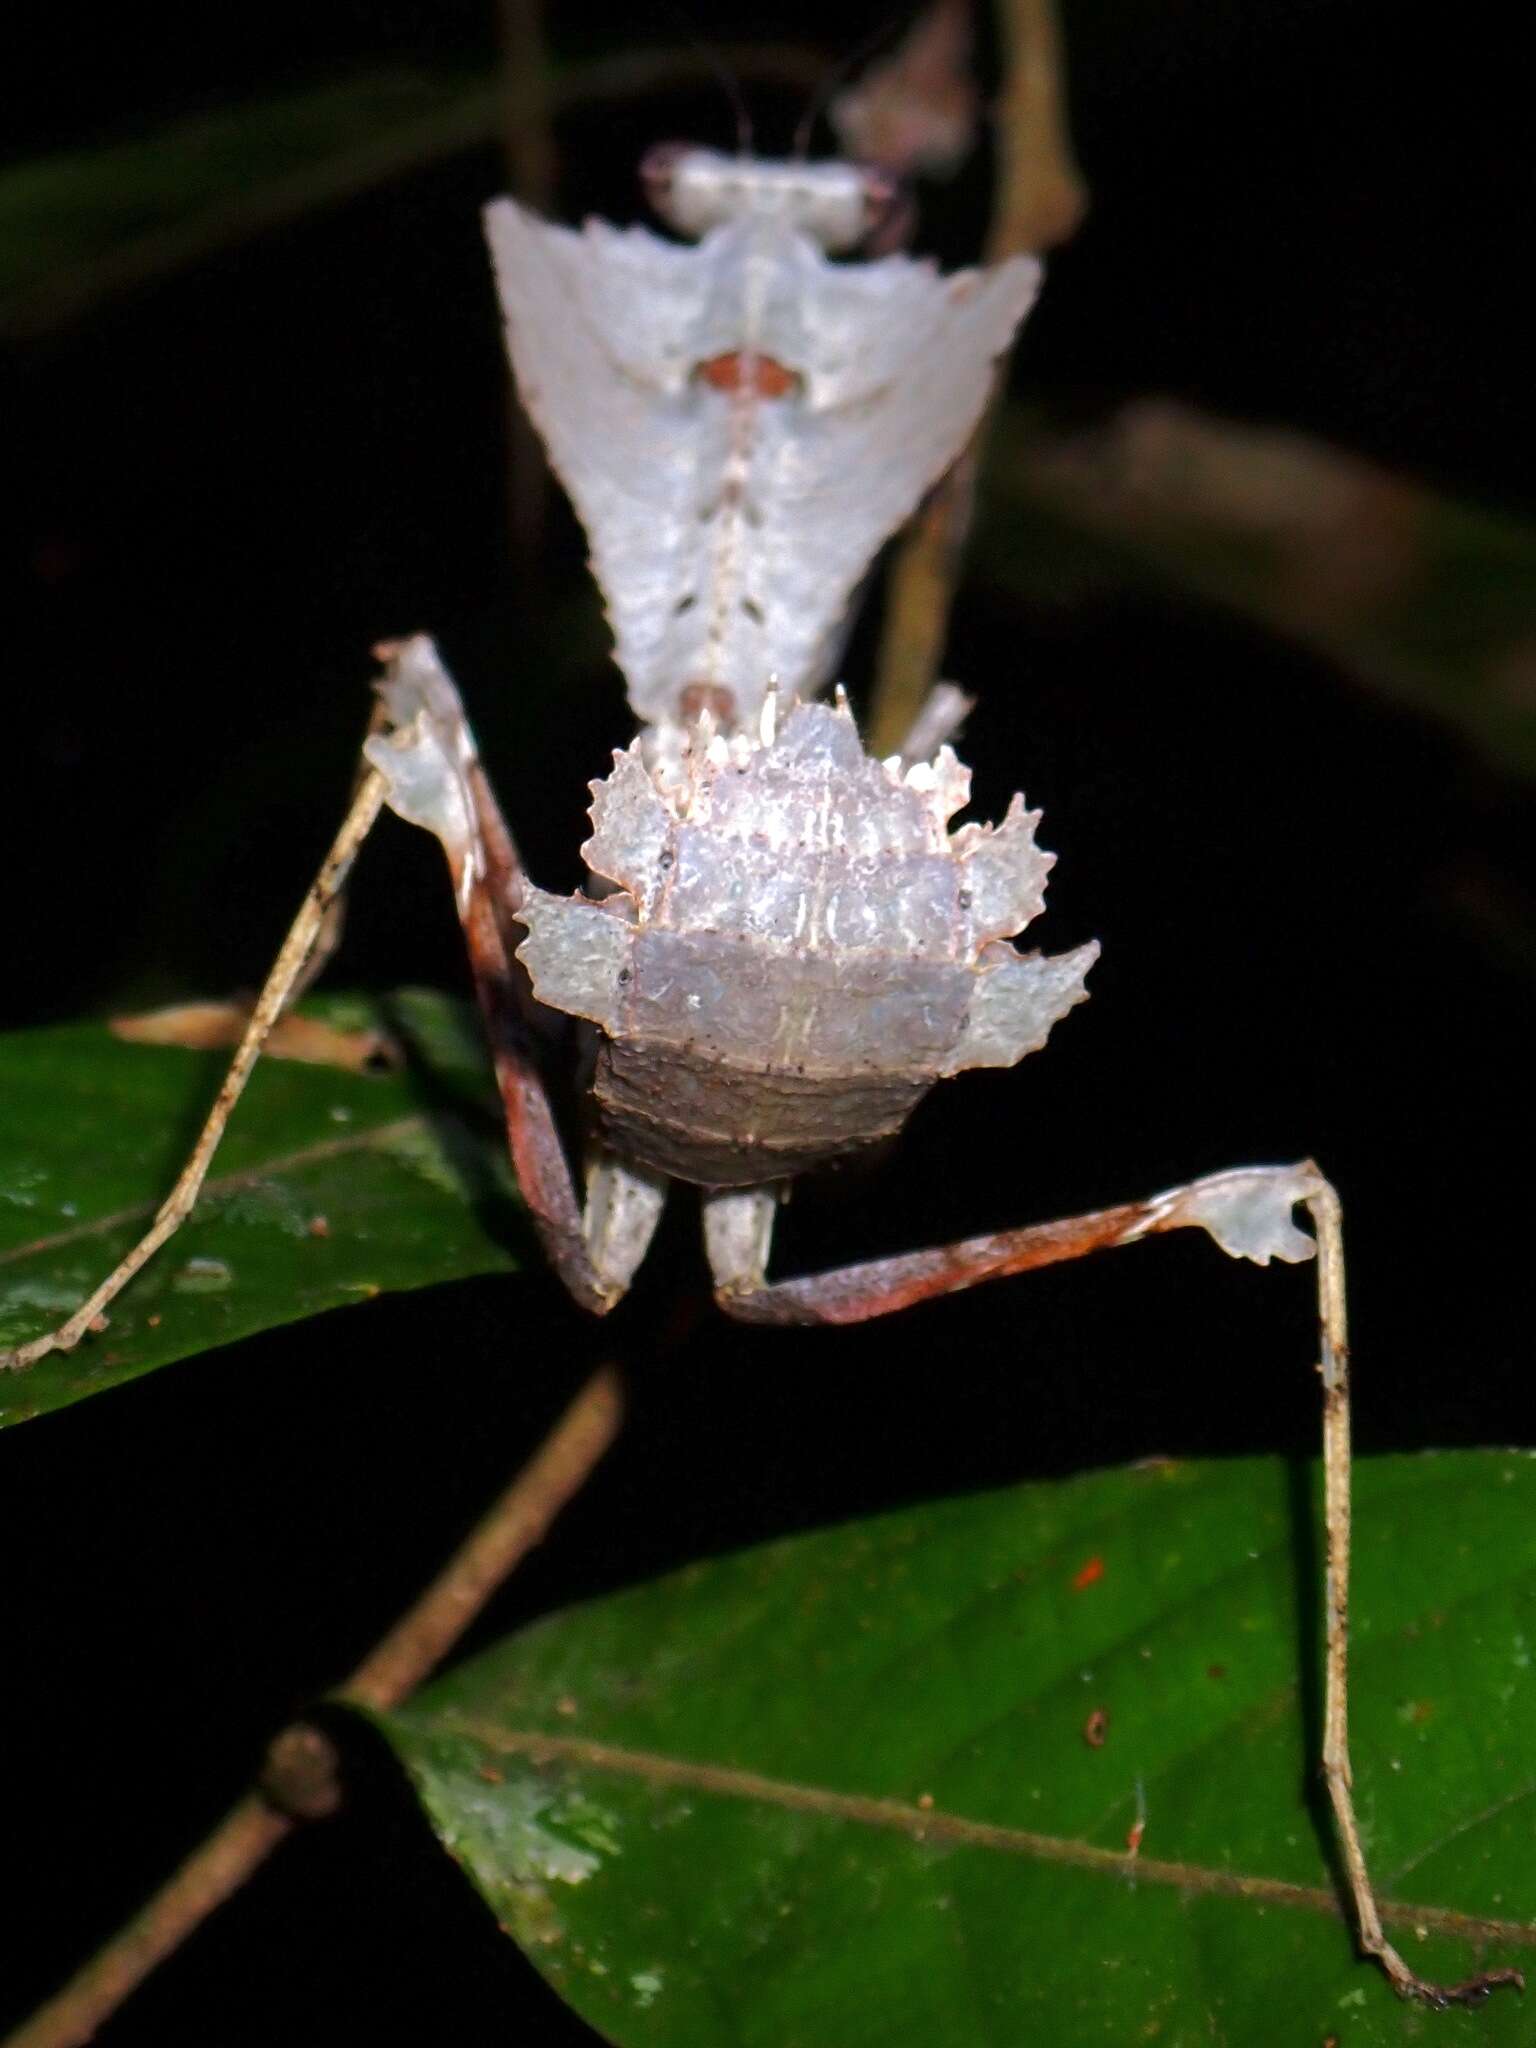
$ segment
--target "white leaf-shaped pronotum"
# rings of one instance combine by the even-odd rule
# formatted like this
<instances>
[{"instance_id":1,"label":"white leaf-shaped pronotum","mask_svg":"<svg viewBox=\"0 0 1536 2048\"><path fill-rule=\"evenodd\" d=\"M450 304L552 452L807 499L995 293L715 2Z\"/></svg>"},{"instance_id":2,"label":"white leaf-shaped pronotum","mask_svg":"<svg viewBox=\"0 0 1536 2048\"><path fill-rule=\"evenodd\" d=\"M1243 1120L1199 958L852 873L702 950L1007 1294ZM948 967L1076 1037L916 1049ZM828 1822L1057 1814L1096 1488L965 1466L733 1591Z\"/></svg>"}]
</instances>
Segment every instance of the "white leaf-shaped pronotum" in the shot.
<instances>
[{"instance_id":1,"label":"white leaf-shaped pronotum","mask_svg":"<svg viewBox=\"0 0 1536 2048\"><path fill-rule=\"evenodd\" d=\"M895 255L865 264L833 264L785 211L759 207L709 230L692 249L591 221L579 233L550 225L503 199L486 215L512 358L524 401L586 527L634 712L647 724L679 720L685 690L703 685L729 698L712 700L740 726L755 722L769 686L808 697L825 683L849 601L873 554L963 446L985 402L993 367L1038 290L1039 266L1023 257L989 270L941 277L931 265Z\"/></svg>"}]
</instances>

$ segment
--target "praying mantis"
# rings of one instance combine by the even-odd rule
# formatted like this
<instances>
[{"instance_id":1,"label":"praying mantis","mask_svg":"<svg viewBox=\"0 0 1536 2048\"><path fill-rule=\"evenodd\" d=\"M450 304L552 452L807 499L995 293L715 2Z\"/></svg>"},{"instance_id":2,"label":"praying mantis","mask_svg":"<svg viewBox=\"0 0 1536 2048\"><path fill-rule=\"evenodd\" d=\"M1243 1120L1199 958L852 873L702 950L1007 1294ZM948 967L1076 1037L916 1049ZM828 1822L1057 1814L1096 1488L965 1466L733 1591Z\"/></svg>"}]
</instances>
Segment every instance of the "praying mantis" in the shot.
<instances>
[{"instance_id":1,"label":"praying mantis","mask_svg":"<svg viewBox=\"0 0 1536 2048\"><path fill-rule=\"evenodd\" d=\"M965 1067L1016 1064L1081 1000L1095 947L1043 959L1010 943L1041 910L1048 863L1020 800L997 828L948 828L968 781L947 740L953 706L941 699L891 762L868 758L845 700L817 701L867 559L964 443L1039 275L1028 261L946 282L904 258L834 267L829 253L857 245L880 211L880 188L848 166L806 167L683 152L650 159L648 184L693 248L598 229L573 237L504 205L490 221L514 364L530 409L586 523L641 734L595 790L590 891L564 899L534 889L496 804L455 688L424 636L383 645L382 713L350 811L263 990L210 1120L156 1224L74 1315L6 1360L15 1370L78 1340L187 1214L267 1031L311 971L355 855L385 805L441 840L495 1059L517 1177L551 1265L581 1304L601 1314L624 1294L676 1183L701 1186L706 1250L722 1310L745 1321L861 1321L951 1291L1178 1228L1201 1227L1233 1256L1300 1261L1315 1249L1290 1216L1302 1204L1316 1228L1328 1480L1329 1650L1324 1762L1362 1941L1403 1993L1437 2004L1479 1998L1509 1970L1443 1988L1417 1978L1383 1935L1350 1797L1345 1698L1349 1415L1341 1227L1337 1195L1312 1164L1222 1172L1138 1202L797 1280L767 1278L774 1218L790 1178L891 1137L927 1089ZM525 971L535 1000L580 1022L596 1052L584 1203L563 1153L527 1028Z\"/></svg>"}]
</instances>

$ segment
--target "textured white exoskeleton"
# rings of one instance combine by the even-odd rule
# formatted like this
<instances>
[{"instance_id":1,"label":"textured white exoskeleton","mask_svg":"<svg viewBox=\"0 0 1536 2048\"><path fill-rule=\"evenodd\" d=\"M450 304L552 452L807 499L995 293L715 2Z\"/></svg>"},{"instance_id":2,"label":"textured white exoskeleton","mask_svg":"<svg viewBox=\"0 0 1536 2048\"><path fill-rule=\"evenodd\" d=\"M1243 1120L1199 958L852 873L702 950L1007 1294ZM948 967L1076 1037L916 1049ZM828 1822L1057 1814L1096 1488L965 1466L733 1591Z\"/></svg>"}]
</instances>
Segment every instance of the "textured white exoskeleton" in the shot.
<instances>
[{"instance_id":1,"label":"textured white exoskeleton","mask_svg":"<svg viewBox=\"0 0 1536 2048\"><path fill-rule=\"evenodd\" d=\"M931 264L895 254L870 262L833 263L826 252L855 242L868 220L870 178L847 164L783 164L678 151L651 178L674 225L702 238L691 248L594 220L577 232L544 222L507 199L486 213L511 355L524 402L586 527L633 710L648 726L683 723L685 691L701 692L725 723L752 727L768 689L809 698L827 682L849 605L872 556L964 446L987 397L993 369L1038 292L1041 267L1028 257L944 278Z\"/></svg>"},{"instance_id":2,"label":"textured white exoskeleton","mask_svg":"<svg viewBox=\"0 0 1536 2048\"><path fill-rule=\"evenodd\" d=\"M595 1132L612 1158L644 1173L720 1189L772 1183L892 1137L934 1082L973 1067L1010 1066L1044 1044L1052 1026L1083 997L1096 943L1056 957L1020 953L1009 941L1041 913L1052 857L1035 843L1038 818L1017 798L999 826L949 826L969 797L970 773L945 745L928 764L869 758L840 692L836 705L794 704L780 720L776 694L766 698L757 734L716 735L707 712L692 726L680 765L649 761L638 739L592 787L594 832L582 855L606 895L559 897L528 885L515 913L527 936L517 951L541 1003L599 1027L591 1096ZM464 898L486 875L485 855L472 823L476 750L453 688L430 641L420 636L397 647L382 693L396 729L365 744L392 809L440 838Z\"/></svg>"},{"instance_id":3,"label":"textured white exoskeleton","mask_svg":"<svg viewBox=\"0 0 1536 2048\"><path fill-rule=\"evenodd\" d=\"M827 255L858 243L881 196L876 180L844 164L811 168L678 151L651 158L661 204L695 249L593 223L575 235L501 202L489 225L522 393L587 526L642 735L593 789L588 892L562 899L534 888L501 816L455 688L425 635L381 645L383 718L344 820L254 1005L220 1093L177 1181L145 1233L65 1321L0 1357L0 1370L21 1370L101 1327L108 1305L192 1211L223 1129L268 1035L325 954L350 863L385 803L444 847L503 1102L513 1171L549 1261L579 1303L602 1314L629 1288L675 1180L698 1186L717 1302L741 1321L796 1325L859 1322L982 1283L1182 1228L1203 1229L1233 1258L1317 1261L1328 1545L1322 1758L1359 1940L1402 1993L1434 2006L1475 2002L1521 1973L1498 1968L1445 1987L1420 1978L1385 1937L1353 1804L1346 1715L1349 1413L1341 1212L1336 1193L1310 1161L1215 1174L1145 1199L777 1281L767 1275L776 1209L789 1179L884 1143L933 1084L964 1069L1014 1065L1081 999L1096 945L1046 958L1011 943L1041 910L1049 865L1019 797L998 826L950 828L970 779L941 737L955 706L931 707L900 759L870 759L845 704L815 704L848 603L872 553L964 443L1039 275L1028 259L946 280L900 257L840 268ZM584 1200L543 1083L515 958L542 1004L580 1021L592 1049ZM1297 1205L1310 1212L1315 1239L1294 1226Z\"/></svg>"},{"instance_id":4,"label":"textured white exoskeleton","mask_svg":"<svg viewBox=\"0 0 1536 2048\"><path fill-rule=\"evenodd\" d=\"M519 953L541 1001L600 1027L591 1095L595 1127L613 1153L652 1171L717 1188L772 1183L893 1136L934 1081L973 1067L1010 1066L1043 1045L1051 1028L1083 995L1096 943L1056 957L1020 953L1008 941L1041 911L1051 858L1033 839L1038 817L1017 800L999 827L948 825L968 796L969 775L946 746L930 766L870 759L844 703L797 705L754 746L700 735L681 786L658 779L637 743L594 788L593 836L582 851L591 872L618 887L596 901L529 891L519 915L529 934Z\"/></svg>"}]
</instances>

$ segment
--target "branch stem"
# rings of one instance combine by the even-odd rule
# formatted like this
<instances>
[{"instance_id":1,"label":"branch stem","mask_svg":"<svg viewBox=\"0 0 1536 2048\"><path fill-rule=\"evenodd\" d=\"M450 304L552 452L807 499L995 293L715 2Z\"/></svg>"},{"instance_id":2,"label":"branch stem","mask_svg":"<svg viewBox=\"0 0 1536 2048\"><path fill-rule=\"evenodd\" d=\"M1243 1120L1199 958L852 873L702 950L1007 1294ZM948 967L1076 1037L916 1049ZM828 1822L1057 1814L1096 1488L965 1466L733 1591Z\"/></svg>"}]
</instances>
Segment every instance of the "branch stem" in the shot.
<instances>
[{"instance_id":1,"label":"branch stem","mask_svg":"<svg viewBox=\"0 0 1536 2048\"><path fill-rule=\"evenodd\" d=\"M534 1457L466 1538L438 1577L355 1670L338 1695L345 1702L382 1710L399 1703L433 1670L525 1556L540 1543L552 1521L584 1483L613 1442L622 1419L622 1391L617 1369L605 1364L588 1381Z\"/></svg>"},{"instance_id":2,"label":"branch stem","mask_svg":"<svg viewBox=\"0 0 1536 2048\"><path fill-rule=\"evenodd\" d=\"M334 1752L322 1732L300 1725L282 1732L271 1747L262 1789L244 1796L147 1905L96 1953L68 1984L9 2037L3 2048L80 2048L153 1970L249 1879L303 1818L320 1817L340 1804ZM480 1521L431 1585L364 1659L334 1697L346 1703L377 1709L392 1707L413 1691L455 1643L590 1475L618 1433L623 1400L617 1369L606 1364L589 1379L534 1456Z\"/></svg>"},{"instance_id":3,"label":"branch stem","mask_svg":"<svg viewBox=\"0 0 1536 2048\"><path fill-rule=\"evenodd\" d=\"M1039 254L1071 236L1087 205L1086 189L1072 154L1067 121L1063 54L1053 0L998 0L999 27L1007 74L995 121L998 140L998 193L985 253L991 264L1018 254ZM871 708L869 749L878 758L900 750L940 672L959 567L971 520L979 462L1004 381L1000 366L991 399L964 452L932 492L896 546L887 585L886 609Z\"/></svg>"}]
</instances>

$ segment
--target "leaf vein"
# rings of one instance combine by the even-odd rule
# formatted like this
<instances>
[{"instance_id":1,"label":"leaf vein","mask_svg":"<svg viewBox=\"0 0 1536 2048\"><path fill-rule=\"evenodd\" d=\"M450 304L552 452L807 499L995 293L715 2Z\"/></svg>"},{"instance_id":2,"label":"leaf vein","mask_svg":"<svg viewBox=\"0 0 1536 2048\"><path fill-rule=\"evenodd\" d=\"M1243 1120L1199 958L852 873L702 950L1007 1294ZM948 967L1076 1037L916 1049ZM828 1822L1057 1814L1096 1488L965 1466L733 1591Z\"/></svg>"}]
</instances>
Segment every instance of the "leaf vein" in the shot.
<instances>
[{"instance_id":1,"label":"leaf vein","mask_svg":"<svg viewBox=\"0 0 1536 2048\"><path fill-rule=\"evenodd\" d=\"M199 1195L199 1203L247 1188L276 1176L378 1146L425 1129L428 1119L419 1113L327 1140L206 1181ZM15 1264L153 1217L160 1205L156 1199L149 1199L0 1252L0 1266Z\"/></svg>"},{"instance_id":2,"label":"leaf vein","mask_svg":"<svg viewBox=\"0 0 1536 2048\"><path fill-rule=\"evenodd\" d=\"M663 1785L669 1785L901 1833L918 1842L977 1848L1075 1868L1098 1875L1163 1886L1192 1895L1216 1895L1345 1918L1341 1902L1331 1890L1240 1871L1127 1853L1072 1839L981 1820L892 1799L842 1793L827 1787L778 1779L738 1767L699 1762L577 1737L534 1730L505 1730L456 1713L442 1722L495 1754L523 1757L536 1768L555 1762ZM1536 1924L1465 1913L1454 1908L1380 1900L1382 1917L1389 1925L1421 1928L1470 1941L1494 1940L1536 1949Z\"/></svg>"}]
</instances>

